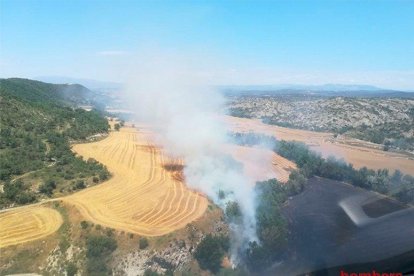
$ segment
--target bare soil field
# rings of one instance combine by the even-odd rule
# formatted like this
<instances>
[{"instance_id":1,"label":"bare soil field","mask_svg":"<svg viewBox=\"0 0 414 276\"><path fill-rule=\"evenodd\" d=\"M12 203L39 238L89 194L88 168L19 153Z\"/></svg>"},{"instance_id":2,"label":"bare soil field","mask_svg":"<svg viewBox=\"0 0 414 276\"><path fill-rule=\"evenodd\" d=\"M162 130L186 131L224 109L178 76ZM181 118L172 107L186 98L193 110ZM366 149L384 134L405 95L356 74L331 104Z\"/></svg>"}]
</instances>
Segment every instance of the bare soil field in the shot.
<instances>
[{"instance_id":1,"label":"bare soil field","mask_svg":"<svg viewBox=\"0 0 414 276\"><path fill-rule=\"evenodd\" d=\"M281 140L293 140L303 142L310 146L314 150L322 154L322 156L327 157L331 155L339 159L343 158L347 162L353 164L355 168L360 168L364 166L374 169L388 168L392 171L398 169L404 173L414 175L414 159L402 154L391 152L386 152L380 149L374 144L360 140L343 138L339 139L335 139L333 133L307 131L305 130L293 129L264 124L259 120L240 118L227 116L223 119L229 127L231 131L238 132L255 132L273 136Z\"/></svg>"},{"instance_id":2,"label":"bare soil field","mask_svg":"<svg viewBox=\"0 0 414 276\"><path fill-rule=\"evenodd\" d=\"M61 215L55 209L38 206L25 206L27 207L18 208L5 212L0 213L0 223L1 227L0 238L0 248L12 245L31 241L42 238L51 234L58 230L63 221Z\"/></svg>"}]
</instances>

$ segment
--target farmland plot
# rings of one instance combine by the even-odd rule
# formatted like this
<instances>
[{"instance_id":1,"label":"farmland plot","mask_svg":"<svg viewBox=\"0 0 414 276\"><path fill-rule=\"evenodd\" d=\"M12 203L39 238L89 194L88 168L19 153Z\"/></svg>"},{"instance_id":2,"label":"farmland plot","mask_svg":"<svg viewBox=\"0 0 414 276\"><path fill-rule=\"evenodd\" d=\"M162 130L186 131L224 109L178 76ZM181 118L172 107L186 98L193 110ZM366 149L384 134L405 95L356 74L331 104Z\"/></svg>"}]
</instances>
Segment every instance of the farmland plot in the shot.
<instances>
[{"instance_id":1,"label":"farmland plot","mask_svg":"<svg viewBox=\"0 0 414 276\"><path fill-rule=\"evenodd\" d=\"M113 228L147 236L155 236L162 235L183 227L190 222L200 217L204 212L208 203L207 199L198 193L187 188L180 178L175 177L176 172L165 169L168 164L181 164L181 160L172 160L164 155L162 151L152 144L151 132L142 129L138 132L133 128L126 127L117 132L113 132L108 138L95 143L74 145L73 150L85 158L93 158L106 165L113 176L110 180L102 184L72 195L64 199L64 200L77 206L85 218L98 224Z\"/></svg>"},{"instance_id":2,"label":"farmland plot","mask_svg":"<svg viewBox=\"0 0 414 276\"><path fill-rule=\"evenodd\" d=\"M42 238L53 233L58 230L62 223L62 218L58 211L51 208L36 206L26 206L24 207L16 208L9 211L0 213L0 248L12 245L26 242Z\"/></svg>"},{"instance_id":3,"label":"farmland plot","mask_svg":"<svg viewBox=\"0 0 414 276\"><path fill-rule=\"evenodd\" d=\"M113 176L107 181L99 185L91 187L66 197L52 200L61 200L76 207L85 219L103 226L144 236L157 236L166 234L183 227L202 216L208 205L206 197L197 192L187 188L183 174L184 162L180 159L172 158L163 153L162 149L154 144L155 139L154 134L147 126L140 126L138 130L131 127L124 127L119 131L112 131L107 138L96 142L73 145L73 151L85 159L92 158L106 165ZM62 223L62 218L58 212L50 208L37 205L21 207L0 213L0 225L2 231L0 235L0 247L8 246L42 238L56 231ZM274 177L281 181L287 181L290 171L296 168L295 164L269 151L265 163L252 159L255 155L264 156L261 149L229 145L225 145L225 150L237 160L242 163L247 173L255 181L263 180Z\"/></svg>"}]
</instances>

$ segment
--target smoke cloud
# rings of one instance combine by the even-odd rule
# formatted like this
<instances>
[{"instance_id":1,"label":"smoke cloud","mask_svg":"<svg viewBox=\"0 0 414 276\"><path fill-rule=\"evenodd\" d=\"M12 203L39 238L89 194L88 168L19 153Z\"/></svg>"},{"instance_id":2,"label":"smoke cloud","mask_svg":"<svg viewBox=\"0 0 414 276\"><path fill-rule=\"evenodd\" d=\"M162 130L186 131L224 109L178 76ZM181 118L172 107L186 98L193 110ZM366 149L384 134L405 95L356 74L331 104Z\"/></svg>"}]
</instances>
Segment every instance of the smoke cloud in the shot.
<instances>
[{"instance_id":1,"label":"smoke cloud","mask_svg":"<svg viewBox=\"0 0 414 276\"><path fill-rule=\"evenodd\" d=\"M225 112L225 100L219 92L212 89L206 77L200 67L187 59L169 55L156 53L158 55L149 55L140 58L135 61L138 66L134 70L125 92L126 100L137 115L137 120L143 121L156 127L163 148L169 154L183 159L185 163L184 174L188 186L205 194L219 206L224 209L228 201L234 201L238 203L242 216L241 222L236 225L231 225L232 232L232 261L237 262L237 252L250 241L256 240L256 229L254 180L245 174L242 164L234 159L224 149L229 138L223 121L218 119L219 115Z\"/></svg>"}]
</instances>

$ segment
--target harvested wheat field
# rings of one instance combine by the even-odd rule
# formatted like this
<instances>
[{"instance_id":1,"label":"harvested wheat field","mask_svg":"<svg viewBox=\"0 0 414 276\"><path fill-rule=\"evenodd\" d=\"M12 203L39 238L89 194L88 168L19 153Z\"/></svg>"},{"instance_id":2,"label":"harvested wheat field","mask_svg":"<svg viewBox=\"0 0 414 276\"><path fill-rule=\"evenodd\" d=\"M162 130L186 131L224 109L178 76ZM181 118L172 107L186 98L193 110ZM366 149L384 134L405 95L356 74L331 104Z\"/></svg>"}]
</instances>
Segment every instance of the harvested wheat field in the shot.
<instances>
[{"instance_id":1,"label":"harvested wheat field","mask_svg":"<svg viewBox=\"0 0 414 276\"><path fill-rule=\"evenodd\" d=\"M139 132L134 128L126 127L117 132L112 132L108 138L98 142L74 145L73 150L86 159L93 158L106 165L113 175L111 179L100 185L85 190L64 198L64 201L76 205L86 219L98 224L113 228L147 236L155 236L162 235L183 227L190 222L200 217L206 209L208 202L206 198L198 193L187 188L181 178L182 161L178 160L170 160L158 148L151 144L152 138L151 132L141 127Z\"/></svg>"},{"instance_id":2,"label":"harvested wheat field","mask_svg":"<svg viewBox=\"0 0 414 276\"><path fill-rule=\"evenodd\" d=\"M246 175L255 182L258 181L264 181L275 177L279 182L284 182L288 181L290 173L292 170L296 169L296 164L284 158L270 150L256 147L251 147L235 145L227 145L226 152L230 154L238 161L242 163Z\"/></svg>"},{"instance_id":3,"label":"harvested wheat field","mask_svg":"<svg viewBox=\"0 0 414 276\"><path fill-rule=\"evenodd\" d=\"M169 158L153 143L155 139L153 133L148 127L141 125L139 131L131 127L124 127L118 132L113 130L107 138L97 142L73 145L73 151L85 159L92 158L106 165L113 176L108 181L60 199L77 207L85 219L104 226L145 236L159 236L183 227L190 222L202 216L208 205L207 199L202 195L187 188L184 183L183 170L184 165L182 160ZM2 230L0 237L0 247L16 244L41 238L56 231L62 223L62 219L59 213L55 210L37 205L31 205L14 209L0 213L0 223ZM258 181L275 178L283 182L287 181L291 170L296 168L295 164L277 155L269 150L231 145L226 145L225 150L237 160L243 163L244 168L253 181Z\"/></svg>"},{"instance_id":4,"label":"harvested wheat field","mask_svg":"<svg viewBox=\"0 0 414 276\"><path fill-rule=\"evenodd\" d=\"M386 152L378 148L378 145L364 141L345 137L335 139L333 133L308 131L304 130L294 129L265 124L258 120L225 116L222 120L226 123L231 131L238 132L255 132L273 136L281 140L293 140L303 142L310 146L314 150L320 153L325 157L332 155L339 159L343 158L347 162L351 163L357 168L366 167L374 169L380 169L387 168L391 170L398 169L404 173L414 175L414 159L406 155L393 152Z\"/></svg>"},{"instance_id":5,"label":"harvested wheat field","mask_svg":"<svg viewBox=\"0 0 414 276\"><path fill-rule=\"evenodd\" d=\"M0 213L0 223L1 227L0 238L0 248L12 245L26 242L42 238L55 232L61 225L63 221L61 215L55 210L50 208L38 206L25 206L27 207L16 208L9 211Z\"/></svg>"}]
</instances>

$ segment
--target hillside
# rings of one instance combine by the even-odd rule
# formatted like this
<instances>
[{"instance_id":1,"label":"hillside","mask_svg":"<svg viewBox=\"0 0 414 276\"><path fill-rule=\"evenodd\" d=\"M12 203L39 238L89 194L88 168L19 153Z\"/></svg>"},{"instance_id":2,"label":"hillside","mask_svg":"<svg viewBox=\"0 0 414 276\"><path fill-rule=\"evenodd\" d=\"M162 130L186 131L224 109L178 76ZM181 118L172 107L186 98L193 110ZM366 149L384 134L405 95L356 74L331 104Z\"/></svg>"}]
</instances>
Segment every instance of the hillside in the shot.
<instances>
[{"instance_id":1,"label":"hillside","mask_svg":"<svg viewBox=\"0 0 414 276\"><path fill-rule=\"evenodd\" d=\"M14 204L23 204L35 201L44 196L52 196L59 193L66 193L71 190L81 188L93 182L99 182L99 173L102 178L107 178L109 174L105 168L93 160L84 161L74 155L70 149L70 141L84 140L91 135L107 132L109 127L108 123L101 113L95 110L87 111L75 108L77 104L88 102L87 95L89 90L81 85L58 85L23 79L0 79L0 107L1 111L0 126L0 158L1 162L0 175L0 182L3 191L0 195L0 208Z\"/></svg>"},{"instance_id":2,"label":"hillside","mask_svg":"<svg viewBox=\"0 0 414 276\"><path fill-rule=\"evenodd\" d=\"M326 131L368 141L379 144L384 144L385 151L391 148L410 151L414 151L414 134L412 126L414 125L414 99L410 98L356 97L326 97L307 95L292 95L264 96L248 96L232 97L229 106L232 116L261 119L266 123L280 126L317 131Z\"/></svg>"},{"instance_id":3,"label":"hillside","mask_svg":"<svg viewBox=\"0 0 414 276\"><path fill-rule=\"evenodd\" d=\"M334 97L332 96L345 97L376 97L393 98L397 97L402 98L413 98L414 94L409 91L405 91L386 89L368 85L357 85L335 84L313 85L301 85L288 84L284 85L255 85L225 86L217 87L228 96L281 96L286 95L309 96L327 96Z\"/></svg>"},{"instance_id":4,"label":"hillside","mask_svg":"<svg viewBox=\"0 0 414 276\"><path fill-rule=\"evenodd\" d=\"M43 102L67 104L84 104L91 103L90 96L94 93L87 88L79 84L52 84L34 80L17 78L10 78L8 79L0 79L2 93L10 93L21 100L36 102Z\"/></svg>"}]
</instances>

